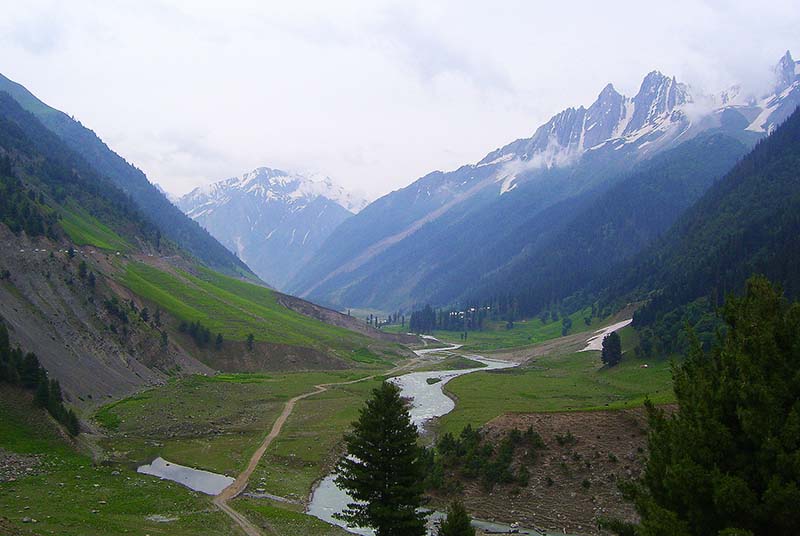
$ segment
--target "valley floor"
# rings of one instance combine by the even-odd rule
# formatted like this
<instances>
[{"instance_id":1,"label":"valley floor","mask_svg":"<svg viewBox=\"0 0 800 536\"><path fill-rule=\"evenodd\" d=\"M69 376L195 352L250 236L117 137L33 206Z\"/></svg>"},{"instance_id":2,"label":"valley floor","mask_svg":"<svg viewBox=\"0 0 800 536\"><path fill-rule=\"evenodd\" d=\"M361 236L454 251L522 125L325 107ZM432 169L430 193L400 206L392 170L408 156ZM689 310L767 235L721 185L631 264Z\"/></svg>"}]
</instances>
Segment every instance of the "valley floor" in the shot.
<instances>
[{"instance_id":1,"label":"valley floor","mask_svg":"<svg viewBox=\"0 0 800 536\"><path fill-rule=\"evenodd\" d=\"M94 418L105 436L99 441L107 454L106 461L97 465L53 437L40 438L8 400L2 407L6 427L17 431L0 439L0 447L12 452L40 456L48 463L45 473L0 483L0 501L4 514L15 523L45 533L54 530L61 534L108 534L99 528L107 525L115 534L144 529L150 534L235 534L238 530L227 516L214 507L210 497L134 472L137 466L159 456L176 463L234 476L242 471L290 398L313 391L319 383L343 383L297 401L276 437L271 441L249 477L246 493L228 504L266 534L315 534L341 536L346 533L303 513L311 488L332 467L341 452L341 438L371 390L392 370L359 370L193 376L177 380L101 408ZM491 355L524 363L520 367L503 371L476 372L452 380L445 389L456 401L456 409L435 425L436 430L458 432L467 424L484 427L490 435L531 424L544 438L549 447L531 470L531 484L524 489L498 487L488 496L476 484L464 481L464 497L473 515L505 522L524 521L544 527L591 535L596 514L632 515L629 506L621 503L614 479L635 476L640 469L643 430L638 410L597 411L639 406L646 395L658 402L671 402L668 363L641 363L632 356L636 333L628 327L622 332L625 352L622 365L609 370L601 368L597 352L575 352L591 331ZM467 348L436 361L412 362L418 370L472 367ZM562 449L552 438L570 431L578 441ZM77 497L53 502L62 493L77 493ZM21 523L28 516L37 523Z\"/></svg>"}]
</instances>

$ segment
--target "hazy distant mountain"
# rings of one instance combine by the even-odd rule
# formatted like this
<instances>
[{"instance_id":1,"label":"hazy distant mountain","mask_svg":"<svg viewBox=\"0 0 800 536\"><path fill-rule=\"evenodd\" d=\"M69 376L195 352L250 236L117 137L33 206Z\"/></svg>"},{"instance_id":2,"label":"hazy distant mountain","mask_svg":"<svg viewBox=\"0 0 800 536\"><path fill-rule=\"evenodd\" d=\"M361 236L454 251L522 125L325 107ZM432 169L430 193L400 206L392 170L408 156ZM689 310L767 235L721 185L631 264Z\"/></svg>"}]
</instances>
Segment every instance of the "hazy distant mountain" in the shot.
<instances>
[{"instance_id":1,"label":"hazy distant mountain","mask_svg":"<svg viewBox=\"0 0 800 536\"><path fill-rule=\"evenodd\" d=\"M645 77L637 94L631 98L621 95L609 83L590 107L568 108L537 129L532 137L518 140L488 154L482 161L450 172L432 172L409 186L380 198L356 216L344 222L291 281L288 288L291 292L336 306L367 306L390 309L430 300L440 304L452 302L521 255L545 254L540 249L591 201L625 177L642 162L667 149L675 147L703 133L723 133L750 145L785 119L800 102L799 67L788 52L777 65L774 91L762 96L746 96L736 87L717 95L706 95L654 70Z\"/></svg>"},{"instance_id":2,"label":"hazy distant mountain","mask_svg":"<svg viewBox=\"0 0 800 536\"><path fill-rule=\"evenodd\" d=\"M176 201L178 206L242 259L264 280L281 289L296 270L310 259L322 243L339 224L366 206L367 201L335 185L329 178L315 179L300 174L262 167L241 176L227 179L193 190Z\"/></svg>"}]
</instances>

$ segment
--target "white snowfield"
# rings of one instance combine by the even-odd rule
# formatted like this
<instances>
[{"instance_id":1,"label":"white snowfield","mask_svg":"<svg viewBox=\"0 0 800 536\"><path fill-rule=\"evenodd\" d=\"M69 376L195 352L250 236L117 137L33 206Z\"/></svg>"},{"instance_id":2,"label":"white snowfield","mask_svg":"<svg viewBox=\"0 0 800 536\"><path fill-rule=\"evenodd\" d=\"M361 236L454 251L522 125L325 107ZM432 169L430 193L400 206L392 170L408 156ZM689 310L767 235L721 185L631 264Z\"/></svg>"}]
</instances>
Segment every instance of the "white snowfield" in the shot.
<instances>
[{"instance_id":1,"label":"white snowfield","mask_svg":"<svg viewBox=\"0 0 800 536\"><path fill-rule=\"evenodd\" d=\"M594 335L588 339L586 347L579 351L602 351L602 342L606 335L619 330L627 326L632 323L632 319L628 319L623 321L616 323L596 331Z\"/></svg>"}]
</instances>

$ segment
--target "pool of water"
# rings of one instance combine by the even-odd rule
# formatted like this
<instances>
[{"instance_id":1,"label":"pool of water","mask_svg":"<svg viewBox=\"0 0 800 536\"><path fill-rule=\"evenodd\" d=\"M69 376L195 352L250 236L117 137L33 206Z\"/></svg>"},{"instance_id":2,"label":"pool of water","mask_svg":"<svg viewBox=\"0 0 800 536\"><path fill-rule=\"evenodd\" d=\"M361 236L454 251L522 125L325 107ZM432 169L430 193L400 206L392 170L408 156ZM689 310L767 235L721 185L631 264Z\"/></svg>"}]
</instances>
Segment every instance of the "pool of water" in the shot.
<instances>
[{"instance_id":1,"label":"pool of water","mask_svg":"<svg viewBox=\"0 0 800 536\"><path fill-rule=\"evenodd\" d=\"M143 465L137 468L137 473L151 475L178 483L196 491L211 495L217 495L235 480L230 477L173 463L159 457L149 464Z\"/></svg>"}]
</instances>

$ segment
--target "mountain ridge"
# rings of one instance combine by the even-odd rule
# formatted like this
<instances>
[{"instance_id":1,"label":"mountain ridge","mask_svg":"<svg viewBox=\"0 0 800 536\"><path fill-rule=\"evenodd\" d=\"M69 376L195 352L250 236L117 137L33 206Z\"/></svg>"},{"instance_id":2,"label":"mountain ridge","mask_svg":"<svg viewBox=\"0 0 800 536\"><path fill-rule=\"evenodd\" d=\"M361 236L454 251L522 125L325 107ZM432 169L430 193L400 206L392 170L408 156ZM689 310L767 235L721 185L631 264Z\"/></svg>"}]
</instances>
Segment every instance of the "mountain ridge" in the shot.
<instances>
[{"instance_id":1,"label":"mountain ridge","mask_svg":"<svg viewBox=\"0 0 800 536\"><path fill-rule=\"evenodd\" d=\"M723 132L750 145L781 121L800 100L798 77L777 94L755 97L744 95L736 88L709 97L655 70L644 77L638 93L633 98L623 97L608 83L590 107L566 108L537 129L531 137L514 141L487 154L482 160L449 172L434 172L397 191L387 194L341 225L320 248L316 256L297 273L288 284L288 291L332 306L372 307L390 310L423 302L433 289L444 303L458 301L467 282L500 267L522 250L506 251L500 259L480 258L481 240L518 243L510 231L548 207L610 188L638 163L703 133ZM461 258L461 265L431 253L422 243L449 244L452 257ZM797 65L789 54L783 63Z\"/></svg>"}]
</instances>

